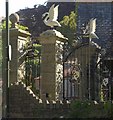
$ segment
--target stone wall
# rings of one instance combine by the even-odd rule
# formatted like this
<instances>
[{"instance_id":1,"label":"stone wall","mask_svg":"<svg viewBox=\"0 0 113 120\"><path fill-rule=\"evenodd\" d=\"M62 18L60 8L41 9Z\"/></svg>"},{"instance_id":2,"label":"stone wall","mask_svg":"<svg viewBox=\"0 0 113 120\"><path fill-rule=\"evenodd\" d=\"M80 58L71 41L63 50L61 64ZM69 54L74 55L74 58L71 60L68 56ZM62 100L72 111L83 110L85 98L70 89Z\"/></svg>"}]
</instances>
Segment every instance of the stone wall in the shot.
<instances>
[{"instance_id":1,"label":"stone wall","mask_svg":"<svg viewBox=\"0 0 113 120\"><path fill-rule=\"evenodd\" d=\"M9 94L9 118L59 118L61 116L68 117L70 110L70 103L65 103L67 102L63 103L62 101L55 101L57 102L50 100L52 101L46 101L48 100L43 101L36 96L34 94L29 88L25 86L25 84L21 82L18 82L14 84L10 87Z\"/></svg>"},{"instance_id":2,"label":"stone wall","mask_svg":"<svg viewBox=\"0 0 113 120\"><path fill-rule=\"evenodd\" d=\"M85 101L77 102L77 103L74 101L69 102L69 101L52 101L45 100L43 101L36 96L34 94L30 89L31 88L26 87L26 85L22 82L18 82L14 84L10 87L9 93L10 97L9 98L9 118L24 118L36 118L34 119L41 118L62 118L60 117L67 118L88 118L92 119L99 118L110 118L111 116L112 113L106 108L105 110L105 106L104 103L100 103L99 105L96 101L90 101L90 104L87 100L87 105ZM85 103L86 106L89 104L89 108L85 107L83 104ZM78 106L77 108L75 105L75 104ZM88 113L87 110L89 111L89 114L86 113ZM109 114L110 112L111 114ZM112 103L111 104L112 106Z\"/></svg>"}]
</instances>

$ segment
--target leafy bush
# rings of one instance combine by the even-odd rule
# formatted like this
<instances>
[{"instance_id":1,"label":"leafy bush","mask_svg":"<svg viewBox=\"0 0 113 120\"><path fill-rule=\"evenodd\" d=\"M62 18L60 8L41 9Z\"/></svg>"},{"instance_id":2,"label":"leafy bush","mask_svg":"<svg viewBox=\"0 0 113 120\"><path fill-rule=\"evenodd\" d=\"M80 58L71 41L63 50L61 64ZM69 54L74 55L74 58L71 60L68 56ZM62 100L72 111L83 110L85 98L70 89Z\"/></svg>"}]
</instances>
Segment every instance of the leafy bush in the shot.
<instances>
[{"instance_id":1,"label":"leafy bush","mask_svg":"<svg viewBox=\"0 0 113 120\"><path fill-rule=\"evenodd\" d=\"M28 30L28 27L22 25L16 24L16 27L19 29L24 30ZM4 22L3 22L1 27L2 29L6 29L6 21L4 19ZM9 20L9 28L11 28L11 24L12 24Z\"/></svg>"},{"instance_id":2,"label":"leafy bush","mask_svg":"<svg viewBox=\"0 0 113 120\"><path fill-rule=\"evenodd\" d=\"M104 109L107 113L110 118L113 118L113 103L112 105L111 101L106 101L108 102L104 102Z\"/></svg>"},{"instance_id":3,"label":"leafy bush","mask_svg":"<svg viewBox=\"0 0 113 120\"><path fill-rule=\"evenodd\" d=\"M90 110L90 104L86 101L76 101L72 103L71 106L71 112L70 116L74 118L88 118L88 117Z\"/></svg>"},{"instance_id":4,"label":"leafy bush","mask_svg":"<svg viewBox=\"0 0 113 120\"><path fill-rule=\"evenodd\" d=\"M71 104L71 108L70 117L73 118L113 118L113 113L112 115L113 111L113 104L109 101L102 103L95 104L93 101L82 101L78 100L80 101L75 101Z\"/></svg>"}]
</instances>

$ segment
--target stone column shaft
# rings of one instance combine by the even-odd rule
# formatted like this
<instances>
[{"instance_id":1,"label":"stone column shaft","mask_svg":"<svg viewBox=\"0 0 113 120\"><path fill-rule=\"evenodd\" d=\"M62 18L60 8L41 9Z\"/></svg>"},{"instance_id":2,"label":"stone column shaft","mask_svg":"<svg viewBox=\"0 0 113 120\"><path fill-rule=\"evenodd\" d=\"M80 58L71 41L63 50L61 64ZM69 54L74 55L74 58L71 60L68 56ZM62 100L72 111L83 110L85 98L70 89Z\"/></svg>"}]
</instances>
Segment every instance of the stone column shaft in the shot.
<instances>
[{"instance_id":1,"label":"stone column shaft","mask_svg":"<svg viewBox=\"0 0 113 120\"><path fill-rule=\"evenodd\" d=\"M64 42L63 41L65 38L60 37L62 36L58 36L56 35L60 32L56 31L49 30L47 31L42 34L41 35L39 39L42 46L41 57L42 58L41 61L42 61L41 64L41 83L40 81L41 87L41 98L44 99L49 99L56 100L61 99L62 95L62 90L61 90L63 79L63 61L62 63L63 55L62 57L63 46Z\"/></svg>"}]
</instances>

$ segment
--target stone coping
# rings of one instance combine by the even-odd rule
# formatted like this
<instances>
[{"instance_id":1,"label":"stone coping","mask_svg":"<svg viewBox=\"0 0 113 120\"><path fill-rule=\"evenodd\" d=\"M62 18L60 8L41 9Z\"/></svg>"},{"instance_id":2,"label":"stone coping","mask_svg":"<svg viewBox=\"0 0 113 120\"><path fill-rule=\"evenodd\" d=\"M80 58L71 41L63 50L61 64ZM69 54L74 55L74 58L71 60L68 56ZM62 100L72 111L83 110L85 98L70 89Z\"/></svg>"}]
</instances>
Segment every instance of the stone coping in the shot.
<instances>
[{"instance_id":1,"label":"stone coping","mask_svg":"<svg viewBox=\"0 0 113 120\"><path fill-rule=\"evenodd\" d=\"M60 41L64 42L64 41L69 39L67 38L58 31L54 29L50 29L52 30L43 31L45 32L41 33L39 38L37 39L40 41L44 39L44 38L46 39L50 38L48 39L51 39L51 37L55 37L59 38Z\"/></svg>"},{"instance_id":2,"label":"stone coping","mask_svg":"<svg viewBox=\"0 0 113 120\"><path fill-rule=\"evenodd\" d=\"M10 37L15 36L18 35L16 36L27 37L32 35L27 31L20 29L14 28L10 28L12 29L8 29L10 30L9 33L9 34L12 36ZM6 31L5 28L2 32L2 34L5 34Z\"/></svg>"}]
</instances>

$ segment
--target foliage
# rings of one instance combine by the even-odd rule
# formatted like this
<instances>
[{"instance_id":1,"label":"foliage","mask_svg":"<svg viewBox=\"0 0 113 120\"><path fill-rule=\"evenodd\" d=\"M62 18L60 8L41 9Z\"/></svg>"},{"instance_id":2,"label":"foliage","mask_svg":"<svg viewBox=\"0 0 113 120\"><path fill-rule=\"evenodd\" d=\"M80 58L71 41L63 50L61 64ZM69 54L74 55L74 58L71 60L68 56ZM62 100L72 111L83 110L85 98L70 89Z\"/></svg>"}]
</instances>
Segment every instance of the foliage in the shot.
<instances>
[{"instance_id":1,"label":"foliage","mask_svg":"<svg viewBox=\"0 0 113 120\"><path fill-rule=\"evenodd\" d=\"M16 27L19 29L24 30L28 30L28 27L18 24L16 24ZM6 21L4 19L4 23L3 21L1 28L3 29L6 29ZM9 20L9 28L11 28L11 24L12 24Z\"/></svg>"},{"instance_id":2,"label":"foliage","mask_svg":"<svg viewBox=\"0 0 113 120\"><path fill-rule=\"evenodd\" d=\"M3 24L2 22L2 27L0 28L5 29L6 29L6 21L4 20ZM11 22L9 20L9 28L11 28Z\"/></svg>"},{"instance_id":3,"label":"foliage","mask_svg":"<svg viewBox=\"0 0 113 120\"><path fill-rule=\"evenodd\" d=\"M50 28L45 25L42 18L42 14L48 11L48 10L53 3L54 2L47 2L47 3L46 7L45 5L38 5L36 6L35 4L34 8L32 8L22 9L17 12L18 13L20 18L23 21L20 21L20 25L21 24L28 27L29 31L32 35L34 37L35 37L39 36L42 32L47 30L50 29ZM59 7L58 21L61 21L63 17L64 16L69 15L71 11L74 11L75 9L75 4L72 3L74 2L56 2L55 5L57 5L58 3Z\"/></svg>"},{"instance_id":4,"label":"foliage","mask_svg":"<svg viewBox=\"0 0 113 120\"><path fill-rule=\"evenodd\" d=\"M96 104L92 101L85 101L75 100L77 101L73 101L73 103L71 105L71 109L70 116L73 118L113 118L113 114L112 116L113 110L113 103L112 105L111 101L107 102L101 102L97 104Z\"/></svg>"},{"instance_id":5,"label":"foliage","mask_svg":"<svg viewBox=\"0 0 113 120\"><path fill-rule=\"evenodd\" d=\"M39 44L33 44L34 49L35 47L36 53L41 53L41 45Z\"/></svg>"},{"instance_id":6,"label":"foliage","mask_svg":"<svg viewBox=\"0 0 113 120\"><path fill-rule=\"evenodd\" d=\"M68 38L70 43L72 43L72 42L74 39L74 32L75 34L77 24L76 23L76 17L77 17L74 11L71 11L70 15L68 16L64 16L62 21L60 22L62 27L57 29L59 30L57 31L59 31L65 36Z\"/></svg>"},{"instance_id":7,"label":"foliage","mask_svg":"<svg viewBox=\"0 0 113 120\"><path fill-rule=\"evenodd\" d=\"M37 95L39 95L39 91L36 89L34 85L35 85L35 81L34 78L36 78L40 76L40 57L41 45L38 44L34 42L29 38L28 38L26 43L24 47L24 51L28 51L27 56L26 54L25 68L26 74L25 72L26 76L25 74L25 79L24 83L25 82L27 86L31 86L31 90Z\"/></svg>"},{"instance_id":8,"label":"foliage","mask_svg":"<svg viewBox=\"0 0 113 120\"><path fill-rule=\"evenodd\" d=\"M112 118L113 118L113 105L111 101L107 101L105 102L104 103L104 110L107 111L109 117Z\"/></svg>"},{"instance_id":9,"label":"foliage","mask_svg":"<svg viewBox=\"0 0 113 120\"><path fill-rule=\"evenodd\" d=\"M62 20L61 19L60 23L62 27L57 29L65 36L69 39L69 43L73 44L72 43L75 38L75 35L74 35L76 31L77 23L77 9L78 7L76 3L76 6L75 11L71 11L69 15L70 16L64 16Z\"/></svg>"},{"instance_id":10,"label":"foliage","mask_svg":"<svg viewBox=\"0 0 113 120\"><path fill-rule=\"evenodd\" d=\"M65 26L68 26L71 30L75 30L76 28L76 15L74 11L71 11L70 15L68 16L64 16L62 21L60 23Z\"/></svg>"},{"instance_id":11,"label":"foliage","mask_svg":"<svg viewBox=\"0 0 113 120\"><path fill-rule=\"evenodd\" d=\"M90 109L89 105L87 101L86 102L84 101L76 101L72 103L71 106L71 111L70 116L73 118L88 118L89 113Z\"/></svg>"},{"instance_id":12,"label":"foliage","mask_svg":"<svg viewBox=\"0 0 113 120\"><path fill-rule=\"evenodd\" d=\"M18 24L17 23L17 28L23 30L28 30L28 27Z\"/></svg>"}]
</instances>

